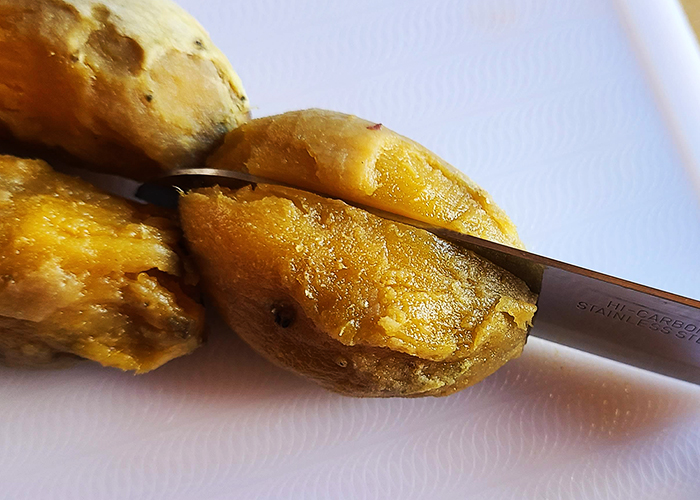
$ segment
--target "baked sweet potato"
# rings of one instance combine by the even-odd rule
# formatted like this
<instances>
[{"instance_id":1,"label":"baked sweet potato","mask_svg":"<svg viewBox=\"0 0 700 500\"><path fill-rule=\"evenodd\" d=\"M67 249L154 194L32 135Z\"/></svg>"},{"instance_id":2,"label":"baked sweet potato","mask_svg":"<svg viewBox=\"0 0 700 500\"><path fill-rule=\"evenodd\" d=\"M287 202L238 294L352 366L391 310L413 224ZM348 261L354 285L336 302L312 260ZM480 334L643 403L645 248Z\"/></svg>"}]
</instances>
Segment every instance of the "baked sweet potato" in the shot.
<instances>
[{"instance_id":1,"label":"baked sweet potato","mask_svg":"<svg viewBox=\"0 0 700 500\"><path fill-rule=\"evenodd\" d=\"M347 395L372 397L446 395L476 383L521 353L535 309L535 296L522 281L484 259L420 229L394 223L343 202L292 189L260 185L255 189L248 187L235 191L219 188L198 189L181 197L180 210L185 236L200 267L208 293L232 329L269 360L311 378L327 388Z\"/></svg>"},{"instance_id":2,"label":"baked sweet potato","mask_svg":"<svg viewBox=\"0 0 700 500\"><path fill-rule=\"evenodd\" d=\"M515 227L503 210L496 205L491 196L462 173L421 145L382 126L354 116L326 110L310 109L252 120L228 134L223 145L207 162L211 168L238 170L372 207L387 210L457 231L516 247L523 248Z\"/></svg>"},{"instance_id":3,"label":"baked sweet potato","mask_svg":"<svg viewBox=\"0 0 700 500\"><path fill-rule=\"evenodd\" d=\"M0 0L0 134L28 143L60 148L81 159L97 170L142 180L172 168L196 166L219 144L226 133L248 118L249 105L240 80L223 54L217 49L201 26L177 5L169 0Z\"/></svg>"},{"instance_id":4,"label":"baked sweet potato","mask_svg":"<svg viewBox=\"0 0 700 500\"><path fill-rule=\"evenodd\" d=\"M185 236L203 275L205 289L230 325L243 339L273 362L310 377L331 390L354 396L442 396L476 383L522 352L536 307L536 298L524 282L479 256L441 240L426 231L391 222L339 201L292 189L261 186L239 190L213 189L194 190L180 200L180 213ZM511 221L484 190L422 146L383 127L353 116L313 109L253 120L228 133L224 145L208 160L209 167L239 170L371 207L386 210L519 248L523 246Z\"/></svg>"},{"instance_id":5,"label":"baked sweet potato","mask_svg":"<svg viewBox=\"0 0 700 500\"><path fill-rule=\"evenodd\" d=\"M55 172L44 162L0 156L0 362L13 366L49 366L70 358L87 358L108 366L141 373L154 369L173 358L189 353L201 344L204 330L204 309L188 294L195 291L196 275L178 250L181 235L173 214L150 207L135 204L99 191L83 181Z\"/></svg>"}]
</instances>

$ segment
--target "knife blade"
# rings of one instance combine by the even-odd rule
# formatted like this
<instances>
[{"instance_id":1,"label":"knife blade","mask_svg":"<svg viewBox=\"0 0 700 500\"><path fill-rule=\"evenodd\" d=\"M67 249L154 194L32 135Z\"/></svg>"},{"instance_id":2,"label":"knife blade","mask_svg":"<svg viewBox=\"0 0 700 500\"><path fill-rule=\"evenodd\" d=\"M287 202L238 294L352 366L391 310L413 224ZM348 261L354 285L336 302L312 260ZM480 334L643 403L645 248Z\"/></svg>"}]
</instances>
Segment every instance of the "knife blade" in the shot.
<instances>
[{"instance_id":1,"label":"knife blade","mask_svg":"<svg viewBox=\"0 0 700 500\"><path fill-rule=\"evenodd\" d=\"M345 202L390 220L422 229L482 256L518 276L539 296L532 335L617 361L700 385L700 301L674 294L525 251L457 232L404 216L352 202ZM136 198L170 208L176 207L180 193L192 189L217 185L236 189L246 185L269 184L297 188L291 185L241 172L205 168L175 170L162 177L138 186L133 194ZM333 198L323 193L314 193Z\"/></svg>"}]
</instances>

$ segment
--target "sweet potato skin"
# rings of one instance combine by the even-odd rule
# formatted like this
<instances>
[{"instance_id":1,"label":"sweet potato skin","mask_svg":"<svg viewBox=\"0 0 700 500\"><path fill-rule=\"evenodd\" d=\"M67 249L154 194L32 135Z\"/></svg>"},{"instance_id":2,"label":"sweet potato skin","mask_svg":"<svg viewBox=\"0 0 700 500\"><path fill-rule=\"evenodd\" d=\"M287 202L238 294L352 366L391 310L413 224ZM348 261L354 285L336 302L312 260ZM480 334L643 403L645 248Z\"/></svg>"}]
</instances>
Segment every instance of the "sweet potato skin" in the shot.
<instances>
[{"instance_id":1,"label":"sweet potato skin","mask_svg":"<svg viewBox=\"0 0 700 500\"><path fill-rule=\"evenodd\" d=\"M175 167L199 166L228 132L249 118L248 101L240 80L223 54L217 49L201 26L179 6L167 0L0 0L0 132L21 142L61 148L97 170L142 180Z\"/></svg>"}]
</instances>

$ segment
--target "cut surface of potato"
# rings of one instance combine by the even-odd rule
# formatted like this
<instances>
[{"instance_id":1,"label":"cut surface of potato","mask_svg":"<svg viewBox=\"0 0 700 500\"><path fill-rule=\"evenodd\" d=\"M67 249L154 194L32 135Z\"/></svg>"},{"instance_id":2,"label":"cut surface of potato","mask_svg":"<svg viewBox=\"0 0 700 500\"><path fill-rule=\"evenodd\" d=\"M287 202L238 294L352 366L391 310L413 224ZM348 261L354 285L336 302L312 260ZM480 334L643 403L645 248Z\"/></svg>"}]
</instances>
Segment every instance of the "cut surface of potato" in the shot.
<instances>
[{"instance_id":1,"label":"cut surface of potato","mask_svg":"<svg viewBox=\"0 0 700 500\"><path fill-rule=\"evenodd\" d=\"M393 212L457 231L515 247L524 248L510 219L494 202L488 193L463 174L422 146L380 125L353 116L326 110L310 109L252 120L227 135L224 145L210 158L207 165L213 168L239 170L371 207Z\"/></svg>"},{"instance_id":2,"label":"cut surface of potato","mask_svg":"<svg viewBox=\"0 0 700 500\"><path fill-rule=\"evenodd\" d=\"M180 234L172 214L132 203L101 192L83 181L54 172L45 162L0 156L0 362L13 366L48 366L65 358L82 357L110 366L139 373L151 370L178 356L191 352L201 343L204 329L203 308L188 295L197 279L177 252Z\"/></svg>"},{"instance_id":3,"label":"cut surface of potato","mask_svg":"<svg viewBox=\"0 0 700 500\"><path fill-rule=\"evenodd\" d=\"M329 389L353 396L416 396L449 394L484 378L522 351L535 309L535 297L522 281L475 254L442 240L425 231L386 220L345 203L294 189L261 185L233 191L221 188L209 188L190 192L180 200L182 227L211 297L231 327L252 346L275 363L312 378Z\"/></svg>"},{"instance_id":4,"label":"cut surface of potato","mask_svg":"<svg viewBox=\"0 0 700 500\"><path fill-rule=\"evenodd\" d=\"M142 180L175 167L199 166L211 150L220 144L224 134L249 118L249 105L240 80L223 54L216 48L203 28L181 8L169 0L0 0L0 131L23 142L60 148L86 161L98 170Z\"/></svg>"}]
</instances>

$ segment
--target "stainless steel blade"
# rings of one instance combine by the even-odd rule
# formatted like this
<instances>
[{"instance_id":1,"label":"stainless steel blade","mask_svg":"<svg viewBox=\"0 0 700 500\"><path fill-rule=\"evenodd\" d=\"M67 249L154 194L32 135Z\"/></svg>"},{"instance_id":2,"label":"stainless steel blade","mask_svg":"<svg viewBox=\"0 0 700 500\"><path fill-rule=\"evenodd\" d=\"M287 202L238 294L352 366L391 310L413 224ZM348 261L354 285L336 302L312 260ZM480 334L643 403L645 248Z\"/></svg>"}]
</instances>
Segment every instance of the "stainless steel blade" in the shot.
<instances>
[{"instance_id":1,"label":"stainless steel blade","mask_svg":"<svg viewBox=\"0 0 700 500\"><path fill-rule=\"evenodd\" d=\"M695 383L700 384L700 301L666 292L538 255L435 226L431 224L356 203L347 202L388 219L423 229L485 257L523 279L532 290L539 293L538 310L531 334L604 357ZM293 186L239 172L210 169L178 170L139 188L135 196L160 205L176 205L179 190L216 185L236 188L248 184L269 184Z\"/></svg>"}]
</instances>

